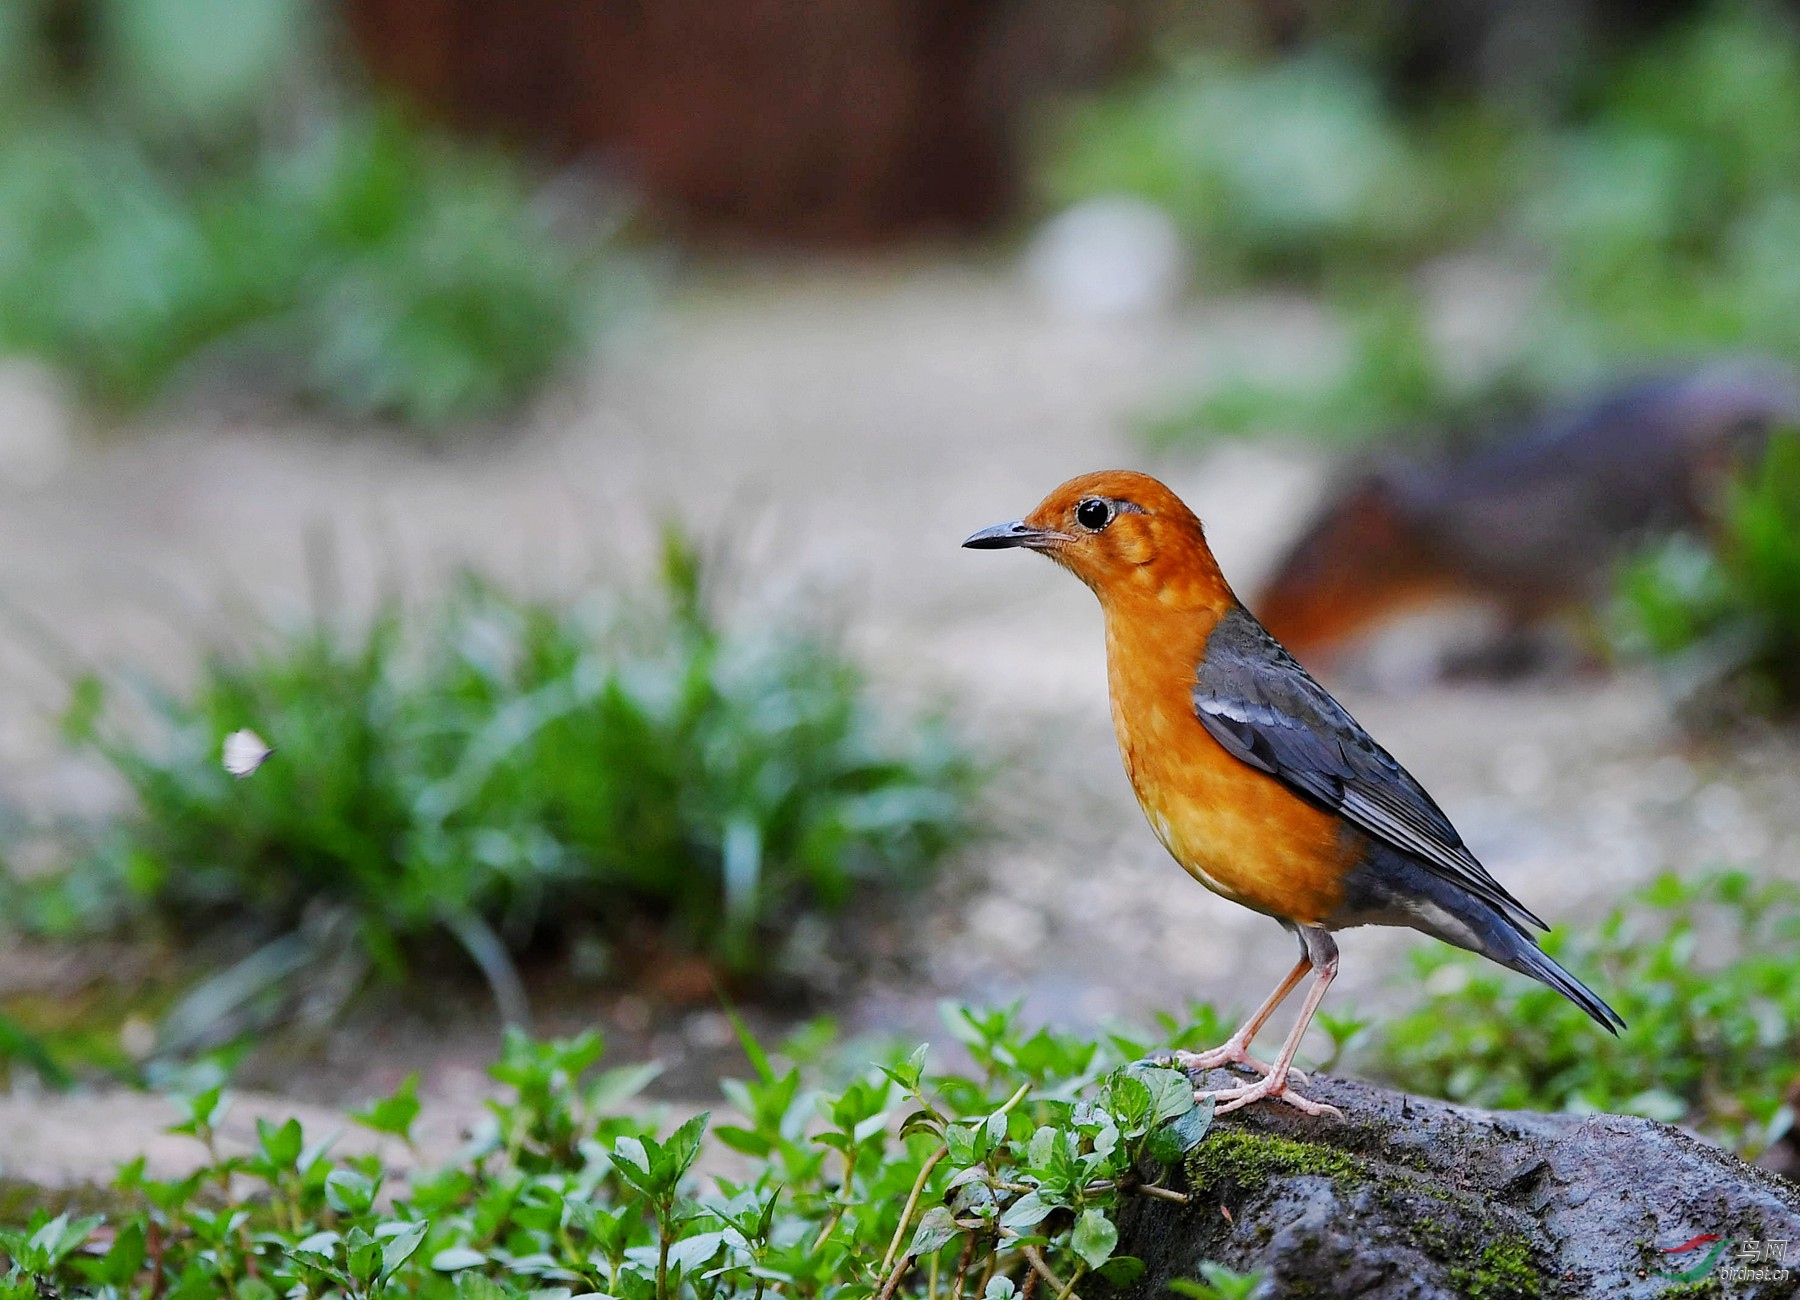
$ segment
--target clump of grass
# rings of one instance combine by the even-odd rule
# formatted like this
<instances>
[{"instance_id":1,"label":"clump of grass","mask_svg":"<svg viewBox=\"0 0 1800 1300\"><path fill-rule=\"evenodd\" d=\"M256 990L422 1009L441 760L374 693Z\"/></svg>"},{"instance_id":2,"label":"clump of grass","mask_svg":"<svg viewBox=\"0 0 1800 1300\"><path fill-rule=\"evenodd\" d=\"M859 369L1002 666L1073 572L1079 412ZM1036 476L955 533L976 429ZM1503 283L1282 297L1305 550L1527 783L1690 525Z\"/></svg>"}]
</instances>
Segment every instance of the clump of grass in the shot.
<instances>
[{"instance_id":1,"label":"clump of grass","mask_svg":"<svg viewBox=\"0 0 1800 1300\"><path fill-rule=\"evenodd\" d=\"M158 4L142 0L77 0L68 31L101 31L74 55L48 50L53 25L40 13L11 24L13 87L0 97L0 349L35 356L71 375L90 396L119 409L140 405L207 365L312 401L336 416L393 419L425 429L494 415L528 396L589 340L626 277L604 219L553 226L523 169L485 148L457 143L341 88L324 68L310 7L272 0L217 7ZM84 73L53 72L72 60Z\"/></svg>"},{"instance_id":2,"label":"clump of grass","mask_svg":"<svg viewBox=\"0 0 1800 1300\"><path fill-rule=\"evenodd\" d=\"M1121 1250L1118 1210L1136 1195L1186 1196L1163 1185L1169 1170L1207 1137L1211 1114L1179 1071L1125 1065L1117 1050L1018 1026L1011 1015L955 1008L945 1014L978 1062L964 1073L926 1074L927 1048L857 1068L841 1087L822 1088L745 1036L753 1077L724 1083L736 1122L715 1125L706 1113L676 1123L629 1101L655 1071L633 1066L596 1073L604 1045L597 1033L546 1043L511 1033L492 1075L501 1087L466 1151L448 1169L410 1173L378 1156L343 1157L296 1121L259 1122L256 1147L244 1156L221 1155L215 1138L231 1098L217 1085L177 1098L180 1132L205 1145L202 1166L186 1178L154 1179L139 1159L121 1172L110 1216L54 1217L45 1209L0 1230L0 1300L136 1294L269 1300L278 1295L491 1300L577 1293L652 1300L686 1297L977 1294L996 1300L1060 1290L1129 1288L1145 1265ZM411 1083L355 1115L395 1145L408 1140L420 1106ZM1208 1265L1209 1295L1250 1296L1254 1281Z\"/></svg>"},{"instance_id":3,"label":"clump of grass","mask_svg":"<svg viewBox=\"0 0 1800 1300\"><path fill-rule=\"evenodd\" d=\"M1617 586L1615 638L1623 652L1648 656L1663 664L1680 700L1691 708L1717 716L1738 709L1769 713L1789 713L1800 700L1800 433L1782 430L1771 437L1759 460L1727 486L1713 539L1678 536L1648 550L1622 568Z\"/></svg>"},{"instance_id":4,"label":"clump of grass","mask_svg":"<svg viewBox=\"0 0 1800 1300\"><path fill-rule=\"evenodd\" d=\"M1384 1025L1373 1053L1379 1067L1397 1086L1488 1107L1622 1112L1689 1125L1749 1156L1784 1136L1793 1125L1792 1090L1800 1076L1800 985L1792 977L1800 946L1800 889L1786 882L1758 882L1742 872L1725 872L1689 882L1665 875L1584 938L1550 935L1545 946L1572 968L1587 972L1629 1024L1616 1039L1597 1031L1585 1015L1548 988L1507 975L1469 955L1435 945L1414 957L1425 996L1415 1011Z\"/></svg>"},{"instance_id":5,"label":"clump of grass","mask_svg":"<svg viewBox=\"0 0 1800 1300\"><path fill-rule=\"evenodd\" d=\"M976 767L937 721L881 717L854 665L818 622L728 623L705 593L695 552L671 538L659 592L573 608L521 600L471 578L436 612L412 618L389 606L357 637L315 627L251 657L214 659L190 697L155 697L150 735L111 724L97 685L84 684L69 720L71 736L111 764L135 793L138 807L85 869L88 882L55 886L63 895L109 898L121 912L164 916L190 936L220 924L261 934L267 944L236 970L243 1002L347 949L370 966L400 976L434 935L455 938L515 1004L509 957L544 939L572 935L701 955L729 979L805 972L826 920L869 891L913 886L971 833ZM234 781L218 762L222 737L248 726L276 748L253 777Z\"/></svg>"}]
</instances>

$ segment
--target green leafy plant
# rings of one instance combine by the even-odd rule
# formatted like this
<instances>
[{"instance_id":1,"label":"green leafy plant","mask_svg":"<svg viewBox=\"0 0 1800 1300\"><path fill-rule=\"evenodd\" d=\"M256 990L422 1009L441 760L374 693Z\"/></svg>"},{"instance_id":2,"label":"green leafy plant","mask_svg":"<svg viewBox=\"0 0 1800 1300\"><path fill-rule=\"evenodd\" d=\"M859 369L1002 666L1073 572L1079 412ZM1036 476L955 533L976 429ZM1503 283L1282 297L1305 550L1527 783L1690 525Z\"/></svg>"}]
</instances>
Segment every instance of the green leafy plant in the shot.
<instances>
[{"instance_id":1,"label":"green leafy plant","mask_svg":"<svg viewBox=\"0 0 1800 1300\"><path fill-rule=\"evenodd\" d=\"M69 59L35 47L55 25L31 13L13 29L19 89L0 99L0 349L34 355L71 374L92 396L124 408L147 401L202 364L260 378L343 416L389 418L427 428L492 415L525 398L588 340L629 276L608 246L611 224L599 216L578 236L569 222L554 228L523 170L491 150L452 142L394 112L331 89L310 7L290 0L246 0L233 4L171 4L164 0L76 0L97 38L75 58L84 75L52 73Z\"/></svg>"},{"instance_id":2,"label":"green leafy plant","mask_svg":"<svg viewBox=\"0 0 1800 1300\"><path fill-rule=\"evenodd\" d=\"M1603 1110L1685 1123L1751 1156L1789 1131L1794 1121L1792 1089L1800 1078L1800 985L1791 977L1800 947L1800 889L1787 882L1759 882L1738 871L1688 881L1664 876L1610 916L1592 935L1572 941L1553 934L1545 946L1573 968L1589 971L1628 1023L1617 1039L1593 1033L1583 1014L1547 988L1505 975L1469 956L1435 945L1417 952L1414 965L1426 995L1415 1010L1382 1026L1371 1060L1395 1084L1429 1095L1502 1108Z\"/></svg>"},{"instance_id":3,"label":"green leafy plant","mask_svg":"<svg viewBox=\"0 0 1800 1300\"><path fill-rule=\"evenodd\" d=\"M1179 1071L1122 1062L1142 1048L1123 1039L1103 1046L1017 1026L1012 1012L946 1007L946 1021L976 1062L967 1073L928 1075L926 1048L856 1072L842 1088L822 1091L746 1037L752 1077L724 1085L737 1122L715 1124L703 1113L674 1126L631 1100L647 1076L641 1066L594 1073L602 1051L598 1035L541 1043L512 1032L493 1074L504 1090L457 1164L406 1176L378 1157L338 1157L294 1120L259 1123L257 1149L244 1156L221 1156L213 1137L231 1098L218 1087L178 1099L181 1132L205 1145L208 1158L186 1178L154 1180L137 1160L117 1180L118 1213L75 1219L41 1210L0 1238L8 1268L0 1296L25 1300L52 1286L63 1296L343 1296L348 1300L401 1296L470 1300L599 1294L634 1300L975 1294L994 1300L1069 1293L1086 1278L1127 1286L1144 1266L1118 1250L1117 1207L1134 1196L1187 1199L1164 1175L1206 1138L1211 1118ZM369 1107L378 1131L405 1141L411 1125L410 1094ZM1249 1296L1255 1279L1209 1268L1207 1294Z\"/></svg>"},{"instance_id":4,"label":"green leafy plant","mask_svg":"<svg viewBox=\"0 0 1800 1300\"><path fill-rule=\"evenodd\" d=\"M1654 547L1622 568L1617 587L1615 634L1621 650L1661 660L1681 698L1691 705L1728 698L1733 705L1771 713L1790 710L1800 698L1800 433L1789 431L1772 436L1760 460L1727 487L1715 538L1704 541L1684 534Z\"/></svg>"},{"instance_id":5,"label":"green leafy plant","mask_svg":"<svg viewBox=\"0 0 1800 1300\"><path fill-rule=\"evenodd\" d=\"M864 890L913 885L971 832L976 767L938 722L879 718L853 665L818 621L799 616L726 623L705 593L696 553L671 534L661 591L570 608L518 600L471 578L434 614L410 618L391 605L354 637L317 626L251 657L213 659L191 697L153 695L150 732L125 727L93 680L78 689L69 734L108 762L136 792L138 807L75 877L50 884L39 914L68 916L67 897L111 899L114 909L170 917L189 936L217 923L264 936L253 955L194 994L164 1028L180 1040L189 1011L208 1036L222 1009L268 1002L303 972L343 958L399 976L421 944L445 935L464 946L515 1016L520 995L509 957L544 937L590 935L631 957L631 944L704 955L727 977L755 978L805 966L804 932ZM239 781L219 765L222 738L250 727L276 748L261 770Z\"/></svg>"}]
</instances>

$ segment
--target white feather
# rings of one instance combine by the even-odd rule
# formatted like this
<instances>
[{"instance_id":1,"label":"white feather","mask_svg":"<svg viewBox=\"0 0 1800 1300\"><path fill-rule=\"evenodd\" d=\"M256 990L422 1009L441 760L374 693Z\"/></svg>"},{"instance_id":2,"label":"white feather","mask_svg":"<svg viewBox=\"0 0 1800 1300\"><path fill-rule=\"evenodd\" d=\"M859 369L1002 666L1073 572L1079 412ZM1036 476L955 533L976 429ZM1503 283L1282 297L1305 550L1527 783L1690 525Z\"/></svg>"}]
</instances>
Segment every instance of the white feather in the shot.
<instances>
[{"instance_id":1,"label":"white feather","mask_svg":"<svg viewBox=\"0 0 1800 1300\"><path fill-rule=\"evenodd\" d=\"M231 733L223 740L222 761L225 771L236 778L243 779L256 771L273 751L259 735L250 729L242 729Z\"/></svg>"}]
</instances>

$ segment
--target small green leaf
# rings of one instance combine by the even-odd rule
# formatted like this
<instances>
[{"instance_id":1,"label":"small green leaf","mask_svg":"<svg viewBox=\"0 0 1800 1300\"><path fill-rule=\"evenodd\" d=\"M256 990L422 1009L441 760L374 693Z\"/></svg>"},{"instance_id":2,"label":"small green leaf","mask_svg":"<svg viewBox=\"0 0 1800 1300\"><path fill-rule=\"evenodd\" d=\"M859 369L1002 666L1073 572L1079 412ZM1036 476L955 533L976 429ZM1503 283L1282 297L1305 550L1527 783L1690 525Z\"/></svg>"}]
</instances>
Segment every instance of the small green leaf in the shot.
<instances>
[{"instance_id":1,"label":"small green leaf","mask_svg":"<svg viewBox=\"0 0 1800 1300\"><path fill-rule=\"evenodd\" d=\"M323 1231L313 1234L296 1243L292 1249L297 1252L303 1251L308 1253L323 1255L329 1257L333 1255L341 1241L340 1235L332 1231Z\"/></svg>"},{"instance_id":2,"label":"small green leaf","mask_svg":"<svg viewBox=\"0 0 1800 1300\"><path fill-rule=\"evenodd\" d=\"M929 1049L929 1044L921 1044L911 1054L907 1061L892 1067L882 1066L882 1072L904 1089L910 1092L918 1087L923 1074L923 1068Z\"/></svg>"},{"instance_id":3,"label":"small green leaf","mask_svg":"<svg viewBox=\"0 0 1800 1300\"><path fill-rule=\"evenodd\" d=\"M615 1110L637 1095L662 1072L663 1066L654 1060L619 1067L602 1073L588 1089L588 1105L595 1111L604 1113Z\"/></svg>"},{"instance_id":4,"label":"small green leaf","mask_svg":"<svg viewBox=\"0 0 1800 1300\"><path fill-rule=\"evenodd\" d=\"M256 1122L260 1147L264 1159L277 1170L295 1169L303 1146L302 1128L297 1118L290 1118L278 1126L259 1116Z\"/></svg>"},{"instance_id":5,"label":"small green leaf","mask_svg":"<svg viewBox=\"0 0 1800 1300\"><path fill-rule=\"evenodd\" d=\"M942 1132L941 1120L926 1110L915 1110L907 1115L900 1127L899 1135L903 1140L915 1133L925 1133L941 1138Z\"/></svg>"},{"instance_id":6,"label":"small green leaf","mask_svg":"<svg viewBox=\"0 0 1800 1300\"><path fill-rule=\"evenodd\" d=\"M928 1255L940 1249L956 1237L960 1232L949 1209L943 1206L934 1206L927 1210L921 1218L907 1252L909 1256L916 1257Z\"/></svg>"},{"instance_id":7,"label":"small green leaf","mask_svg":"<svg viewBox=\"0 0 1800 1300\"><path fill-rule=\"evenodd\" d=\"M713 1136L724 1145L735 1151L758 1158L767 1157L774 1149L775 1143L763 1134L737 1126L721 1125L712 1129Z\"/></svg>"},{"instance_id":8,"label":"small green leaf","mask_svg":"<svg viewBox=\"0 0 1800 1300\"><path fill-rule=\"evenodd\" d=\"M989 1116L986 1125L986 1143L989 1150L996 1148L1006 1139L1008 1127L1008 1115L996 1112Z\"/></svg>"},{"instance_id":9,"label":"small green leaf","mask_svg":"<svg viewBox=\"0 0 1800 1300\"><path fill-rule=\"evenodd\" d=\"M352 1119L377 1132L398 1137L410 1143L410 1130L421 1109L417 1094L419 1075L415 1072L406 1078L393 1094L351 1114Z\"/></svg>"},{"instance_id":10,"label":"small green leaf","mask_svg":"<svg viewBox=\"0 0 1800 1300\"><path fill-rule=\"evenodd\" d=\"M705 1135L707 1122L712 1119L712 1112L703 1110L669 1135L669 1140L663 1144L663 1152L668 1158L678 1178L692 1167L695 1156L700 1155L700 1139Z\"/></svg>"},{"instance_id":11,"label":"small green leaf","mask_svg":"<svg viewBox=\"0 0 1800 1300\"><path fill-rule=\"evenodd\" d=\"M639 1138L627 1135L616 1139L611 1153L615 1166L624 1165L646 1176L650 1173L650 1160L644 1144Z\"/></svg>"},{"instance_id":12,"label":"small green leaf","mask_svg":"<svg viewBox=\"0 0 1800 1300\"><path fill-rule=\"evenodd\" d=\"M922 1077L925 1064L928 1058L930 1048L928 1042L921 1042L910 1055L906 1067L907 1072L916 1083Z\"/></svg>"},{"instance_id":13,"label":"small green leaf","mask_svg":"<svg viewBox=\"0 0 1800 1300\"><path fill-rule=\"evenodd\" d=\"M435 1271L450 1272L484 1266L488 1261L488 1256L467 1246L454 1246L439 1251L431 1258L430 1265Z\"/></svg>"},{"instance_id":14,"label":"small green leaf","mask_svg":"<svg viewBox=\"0 0 1800 1300\"><path fill-rule=\"evenodd\" d=\"M1151 1160L1166 1167L1172 1166L1180 1161L1184 1153L1183 1140L1175 1125L1167 1125L1154 1130L1146 1138L1143 1150Z\"/></svg>"},{"instance_id":15,"label":"small green leaf","mask_svg":"<svg viewBox=\"0 0 1800 1300\"><path fill-rule=\"evenodd\" d=\"M1171 1130L1179 1137L1183 1155L1192 1150L1205 1138L1213 1123L1215 1099L1209 1095L1176 1120Z\"/></svg>"},{"instance_id":16,"label":"small green leaf","mask_svg":"<svg viewBox=\"0 0 1800 1300\"><path fill-rule=\"evenodd\" d=\"M346 1268L351 1276L366 1284L375 1281L380 1275L383 1264L383 1249L381 1243L360 1227L352 1227L344 1236Z\"/></svg>"},{"instance_id":17,"label":"small green leaf","mask_svg":"<svg viewBox=\"0 0 1800 1300\"><path fill-rule=\"evenodd\" d=\"M1117 1229L1102 1211L1096 1208L1089 1208L1083 1212L1075 1227L1070 1245L1091 1269L1098 1269L1111 1258L1118 1241Z\"/></svg>"},{"instance_id":18,"label":"small green leaf","mask_svg":"<svg viewBox=\"0 0 1800 1300\"><path fill-rule=\"evenodd\" d=\"M1136 1282L1146 1272L1146 1266L1143 1260L1133 1256L1114 1256L1097 1271L1106 1282L1115 1287L1124 1288Z\"/></svg>"},{"instance_id":19,"label":"small green leaf","mask_svg":"<svg viewBox=\"0 0 1800 1300\"><path fill-rule=\"evenodd\" d=\"M372 1205L376 1194L376 1184L367 1176L350 1169L335 1169L328 1174L325 1181L325 1196L330 1207L340 1213L354 1217L366 1214Z\"/></svg>"},{"instance_id":20,"label":"small green leaf","mask_svg":"<svg viewBox=\"0 0 1800 1300\"><path fill-rule=\"evenodd\" d=\"M1058 1207L1047 1200L1037 1191L1024 1194L1001 1215L1000 1227L1021 1232L1038 1224Z\"/></svg>"},{"instance_id":21,"label":"small green leaf","mask_svg":"<svg viewBox=\"0 0 1800 1300\"><path fill-rule=\"evenodd\" d=\"M726 1234L722 1231L714 1231L681 1238L670 1247L669 1262L691 1270L709 1263L726 1245Z\"/></svg>"},{"instance_id":22,"label":"small green leaf","mask_svg":"<svg viewBox=\"0 0 1800 1300\"><path fill-rule=\"evenodd\" d=\"M396 1225L384 1225L376 1234L382 1241L382 1255L381 1276L385 1278L393 1276L398 1270L416 1251L422 1242L429 1228L428 1221L418 1220Z\"/></svg>"},{"instance_id":23,"label":"small green leaf","mask_svg":"<svg viewBox=\"0 0 1800 1300\"><path fill-rule=\"evenodd\" d=\"M196 1135L207 1129L215 1129L230 1106L230 1095L224 1091L223 1085L216 1085L191 1095L172 1098L184 1117L167 1131L173 1134Z\"/></svg>"},{"instance_id":24,"label":"small green leaf","mask_svg":"<svg viewBox=\"0 0 1800 1300\"><path fill-rule=\"evenodd\" d=\"M1151 1090L1154 1106L1154 1122L1159 1123L1182 1116L1193 1110L1196 1104L1194 1085L1185 1073L1176 1069L1152 1068L1134 1072Z\"/></svg>"},{"instance_id":25,"label":"small green leaf","mask_svg":"<svg viewBox=\"0 0 1800 1300\"><path fill-rule=\"evenodd\" d=\"M123 1226L102 1261L96 1276L123 1290L136 1278L146 1259L146 1236L144 1222L135 1219Z\"/></svg>"},{"instance_id":26,"label":"small green leaf","mask_svg":"<svg viewBox=\"0 0 1800 1300\"><path fill-rule=\"evenodd\" d=\"M967 1166L976 1163L980 1158L974 1131L962 1124L951 1124L945 1130L945 1143L949 1153L949 1159L958 1166Z\"/></svg>"},{"instance_id":27,"label":"small green leaf","mask_svg":"<svg viewBox=\"0 0 1800 1300\"><path fill-rule=\"evenodd\" d=\"M507 1291L494 1281L483 1274L465 1271L457 1274L456 1289L457 1300L511 1300ZM516 1297L518 1293L514 1291L511 1296Z\"/></svg>"}]
</instances>

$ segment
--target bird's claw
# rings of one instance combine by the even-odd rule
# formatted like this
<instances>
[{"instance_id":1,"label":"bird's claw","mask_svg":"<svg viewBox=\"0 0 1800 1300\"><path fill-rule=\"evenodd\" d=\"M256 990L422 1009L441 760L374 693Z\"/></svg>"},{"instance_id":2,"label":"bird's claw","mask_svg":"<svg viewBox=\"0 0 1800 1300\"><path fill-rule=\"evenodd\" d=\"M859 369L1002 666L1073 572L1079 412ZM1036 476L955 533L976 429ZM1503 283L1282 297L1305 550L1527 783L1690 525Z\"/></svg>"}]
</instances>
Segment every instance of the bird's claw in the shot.
<instances>
[{"instance_id":1,"label":"bird's claw","mask_svg":"<svg viewBox=\"0 0 1800 1300\"><path fill-rule=\"evenodd\" d=\"M1264 1076L1271 1075L1274 1066L1250 1055L1245 1047L1234 1042L1228 1042L1220 1047L1199 1053L1180 1050L1169 1053L1166 1058L1176 1067L1190 1073L1200 1073L1210 1070L1235 1065L1244 1067ZM1290 1067L1288 1074L1304 1083L1305 1073Z\"/></svg>"},{"instance_id":2,"label":"bird's claw","mask_svg":"<svg viewBox=\"0 0 1800 1300\"><path fill-rule=\"evenodd\" d=\"M1210 1097L1214 1102L1214 1115L1221 1115L1243 1108L1258 1100L1279 1100L1309 1115L1326 1116L1340 1120L1345 1118L1340 1110L1328 1104L1313 1101L1290 1090L1286 1077L1278 1079L1271 1073L1256 1081L1228 1089L1195 1091L1196 1101Z\"/></svg>"}]
</instances>

